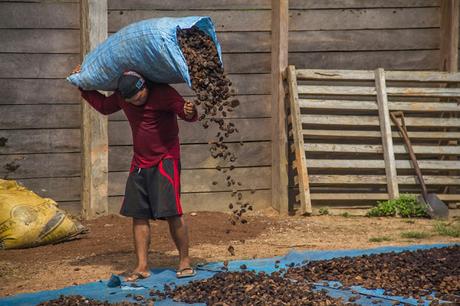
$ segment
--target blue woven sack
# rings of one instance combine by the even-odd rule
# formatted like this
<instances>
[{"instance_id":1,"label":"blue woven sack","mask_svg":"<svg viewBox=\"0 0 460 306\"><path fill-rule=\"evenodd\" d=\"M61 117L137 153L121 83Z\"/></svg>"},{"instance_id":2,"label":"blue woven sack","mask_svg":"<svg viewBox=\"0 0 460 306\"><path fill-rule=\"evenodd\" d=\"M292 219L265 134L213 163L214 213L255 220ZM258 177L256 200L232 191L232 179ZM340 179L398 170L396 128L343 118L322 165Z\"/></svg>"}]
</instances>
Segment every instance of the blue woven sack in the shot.
<instances>
[{"instance_id":1,"label":"blue woven sack","mask_svg":"<svg viewBox=\"0 0 460 306\"><path fill-rule=\"evenodd\" d=\"M221 49L217 39L214 26L210 17L191 16L180 18L157 18L140 21L127 26L111 36L92 51L87 54L81 66L81 72L70 76L66 79L74 85L86 90L103 90L110 91L116 89L119 76L126 70L133 70L138 72L148 79L158 83L185 83L192 86L187 64L178 42L176 34L178 29L186 29L196 26L211 37L216 46L219 57L222 63Z\"/></svg>"}]
</instances>

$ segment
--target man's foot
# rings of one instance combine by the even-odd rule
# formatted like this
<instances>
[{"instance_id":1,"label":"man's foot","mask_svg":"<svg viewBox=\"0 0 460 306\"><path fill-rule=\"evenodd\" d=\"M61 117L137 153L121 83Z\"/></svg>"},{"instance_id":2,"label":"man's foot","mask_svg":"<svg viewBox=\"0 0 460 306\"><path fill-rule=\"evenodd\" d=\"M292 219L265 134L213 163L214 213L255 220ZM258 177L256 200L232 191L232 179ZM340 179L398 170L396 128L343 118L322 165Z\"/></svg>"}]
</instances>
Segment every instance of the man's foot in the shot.
<instances>
[{"instance_id":1,"label":"man's foot","mask_svg":"<svg viewBox=\"0 0 460 306\"><path fill-rule=\"evenodd\" d=\"M196 271L195 269L191 267L186 267L188 268L181 269L176 272L176 277L179 278L183 278L192 277L196 275Z\"/></svg>"},{"instance_id":2,"label":"man's foot","mask_svg":"<svg viewBox=\"0 0 460 306\"><path fill-rule=\"evenodd\" d=\"M124 281L129 282L134 282L140 279L144 279L149 277L152 275L148 272L141 272L135 271L133 272L132 272L127 276L124 279Z\"/></svg>"}]
</instances>

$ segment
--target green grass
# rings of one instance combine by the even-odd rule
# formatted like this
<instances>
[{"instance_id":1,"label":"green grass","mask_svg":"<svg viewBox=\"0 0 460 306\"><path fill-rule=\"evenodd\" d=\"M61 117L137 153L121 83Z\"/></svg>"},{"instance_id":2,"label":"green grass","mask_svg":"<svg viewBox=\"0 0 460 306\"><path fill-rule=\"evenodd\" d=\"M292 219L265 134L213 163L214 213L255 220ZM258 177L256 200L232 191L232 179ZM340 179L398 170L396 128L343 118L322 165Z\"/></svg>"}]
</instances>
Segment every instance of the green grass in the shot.
<instances>
[{"instance_id":1,"label":"green grass","mask_svg":"<svg viewBox=\"0 0 460 306\"><path fill-rule=\"evenodd\" d=\"M401 235L402 238L415 239L422 239L427 238L431 236L430 234L426 232L414 231L408 231L406 232L402 232Z\"/></svg>"},{"instance_id":2,"label":"green grass","mask_svg":"<svg viewBox=\"0 0 460 306\"><path fill-rule=\"evenodd\" d=\"M352 216L347 212L345 212L341 214L341 216L347 218Z\"/></svg>"},{"instance_id":3,"label":"green grass","mask_svg":"<svg viewBox=\"0 0 460 306\"><path fill-rule=\"evenodd\" d=\"M435 230L439 235L444 236L454 237L456 238L460 237L460 223L448 224L441 222L437 222L435 225Z\"/></svg>"},{"instance_id":4,"label":"green grass","mask_svg":"<svg viewBox=\"0 0 460 306\"><path fill-rule=\"evenodd\" d=\"M393 240L389 237L385 236L380 236L382 237L373 237L369 238L369 242L377 242L389 241Z\"/></svg>"},{"instance_id":5,"label":"green grass","mask_svg":"<svg viewBox=\"0 0 460 306\"><path fill-rule=\"evenodd\" d=\"M318 212L320 215L329 215L329 213L328 208L323 207L319 209Z\"/></svg>"},{"instance_id":6,"label":"green grass","mask_svg":"<svg viewBox=\"0 0 460 306\"><path fill-rule=\"evenodd\" d=\"M417 201L416 197L412 195L401 195L398 199L394 199L386 201L377 201L378 205L368 211L367 216L372 217L398 216L403 218L420 217L428 217L425 207L419 203Z\"/></svg>"}]
</instances>

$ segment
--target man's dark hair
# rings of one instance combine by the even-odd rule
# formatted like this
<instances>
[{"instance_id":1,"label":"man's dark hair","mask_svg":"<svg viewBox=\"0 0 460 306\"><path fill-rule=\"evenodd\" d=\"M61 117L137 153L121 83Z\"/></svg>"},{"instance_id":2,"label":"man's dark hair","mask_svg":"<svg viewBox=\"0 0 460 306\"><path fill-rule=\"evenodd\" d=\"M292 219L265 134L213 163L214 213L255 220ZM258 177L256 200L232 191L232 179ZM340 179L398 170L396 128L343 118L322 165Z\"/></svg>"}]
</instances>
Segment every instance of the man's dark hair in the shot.
<instances>
[{"instance_id":1,"label":"man's dark hair","mask_svg":"<svg viewBox=\"0 0 460 306\"><path fill-rule=\"evenodd\" d=\"M124 99L128 99L132 97L140 91L146 86L146 81L141 75L136 72L132 71L126 71L118 80L118 90L120 94Z\"/></svg>"}]
</instances>

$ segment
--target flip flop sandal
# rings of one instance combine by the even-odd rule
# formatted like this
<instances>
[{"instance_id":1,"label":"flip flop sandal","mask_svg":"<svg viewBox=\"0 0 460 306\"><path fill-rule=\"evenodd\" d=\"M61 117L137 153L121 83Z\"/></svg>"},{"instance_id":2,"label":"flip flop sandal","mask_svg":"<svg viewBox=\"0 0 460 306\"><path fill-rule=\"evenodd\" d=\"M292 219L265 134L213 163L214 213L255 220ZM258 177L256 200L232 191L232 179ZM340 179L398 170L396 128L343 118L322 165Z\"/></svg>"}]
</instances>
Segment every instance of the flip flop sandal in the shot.
<instances>
[{"instance_id":1,"label":"flip flop sandal","mask_svg":"<svg viewBox=\"0 0 460 306\"><path fill-rule=\"evenodd\" d=\"M145 279L149 277L150 277L150 273L146 272L134 272L129 275L130 276L125 277L124 281L129 282L134 282L141 279Z\"/></svg>"},{"instance_id":2,"label":"flip flop sandal","mask_svg":"<svg viewBox=\"0 0 460 306\"><path fill-rule=\"evenodd\" d=\"M191 267L189 267L177 271L176 273L176 277L179 278L183 278L192 277L196 275L197 274L195 269ZM189 272L184 272L186 271L191 271Z\"/></svg>"}]
</instances>

